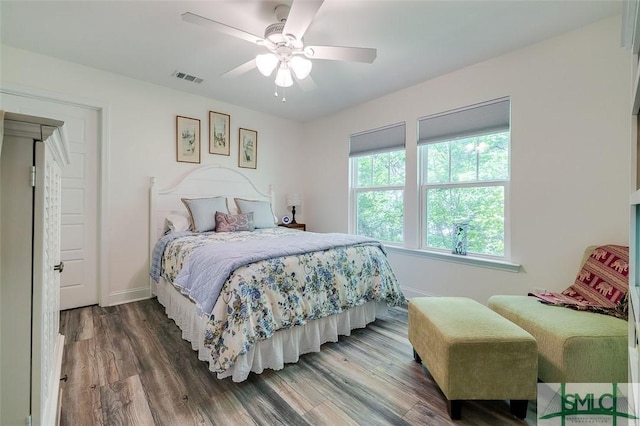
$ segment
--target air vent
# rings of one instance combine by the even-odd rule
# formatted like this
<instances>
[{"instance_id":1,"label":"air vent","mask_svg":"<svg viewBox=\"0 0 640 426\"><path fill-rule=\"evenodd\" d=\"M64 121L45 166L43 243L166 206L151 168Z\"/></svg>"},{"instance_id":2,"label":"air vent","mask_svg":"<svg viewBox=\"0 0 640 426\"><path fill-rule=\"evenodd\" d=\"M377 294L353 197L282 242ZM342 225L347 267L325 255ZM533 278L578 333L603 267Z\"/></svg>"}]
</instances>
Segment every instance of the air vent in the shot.
<instances>
[{"instance_id":1,"label":"air vent","mask_svg":"<svg viewBox=\"0 0 640 426\"><path fill-rule=\"evenodd\" d=\"M176 71L171 75L177 78L198 84L202 83L204 80L201 78L185 73L177 71Z\"/></svg>"}]
</instances>

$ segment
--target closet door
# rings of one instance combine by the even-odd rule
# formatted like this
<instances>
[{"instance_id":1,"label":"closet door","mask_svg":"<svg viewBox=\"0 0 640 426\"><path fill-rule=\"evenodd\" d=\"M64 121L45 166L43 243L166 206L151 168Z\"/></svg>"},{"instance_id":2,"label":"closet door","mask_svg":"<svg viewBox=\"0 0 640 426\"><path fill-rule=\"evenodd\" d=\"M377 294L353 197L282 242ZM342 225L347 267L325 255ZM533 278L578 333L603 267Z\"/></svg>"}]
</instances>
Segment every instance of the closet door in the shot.
<instances>
[{"instance_id":1,"label":"closet door","mask_svg":"<svg viewBox=\"0 0 640 426\"><path fill-rule=\"evenodd\" d=\"M62 170L62 201L61 255L67 270L61 277L61 309L69 309L98 303L98 205L99 191L98 176L99 116L97 110L90 108L55 100L36 98L14 94L3 93L0 100L0 107L6 110L64 121L65 132L70 155L70 164Z\"/></svg>"},{"instance_id":2,"label":"closet door","mask_svg":"<svg viewBox=\"0 0 640 426\"><path fill-rule=\"evenodd\" d=\"M32 392L31 399L33 424L53 424L55 420L60 372L59 366L62 356L63 342L59 333L59 297L60 275L65 267L60 260L61 202L61 184L62 178L61 167L54 158L50 144L37 141L35 149L36 180L34 202L34 265L32 342L33 348L32 369Z\"/></svg>"}]
</instances>

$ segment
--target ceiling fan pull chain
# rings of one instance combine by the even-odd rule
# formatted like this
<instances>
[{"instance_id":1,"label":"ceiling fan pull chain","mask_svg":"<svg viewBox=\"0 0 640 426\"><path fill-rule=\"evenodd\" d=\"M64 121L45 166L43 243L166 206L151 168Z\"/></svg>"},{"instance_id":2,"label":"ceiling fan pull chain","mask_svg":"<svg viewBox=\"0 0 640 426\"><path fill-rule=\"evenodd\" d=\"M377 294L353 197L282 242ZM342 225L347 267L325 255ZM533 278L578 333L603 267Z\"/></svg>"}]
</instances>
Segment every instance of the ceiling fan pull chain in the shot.
<instances>
[{"instance_id":1,"label":"ceiling fan pull chain","mask_svg":"<svg viewBox=\"0 0 640 426\"><path fill-rule=\"evenodd\" d=\"M284 103L286 102L286 98L285 91L286 90L283 86L282 91L282 102Z\"/></svg>"},{"instance_id":2,"label":"ceiling fan pull chain","mask_svg":"<svg viewBox=\"0 0 640 426\"><path fill-rule=\"evenodd\" d=\"M275 86L275 90L274 95L276 97L278 97L278 91L277 87L279 86L275 85L273 86Z\"/></svg>"}]
</instances>

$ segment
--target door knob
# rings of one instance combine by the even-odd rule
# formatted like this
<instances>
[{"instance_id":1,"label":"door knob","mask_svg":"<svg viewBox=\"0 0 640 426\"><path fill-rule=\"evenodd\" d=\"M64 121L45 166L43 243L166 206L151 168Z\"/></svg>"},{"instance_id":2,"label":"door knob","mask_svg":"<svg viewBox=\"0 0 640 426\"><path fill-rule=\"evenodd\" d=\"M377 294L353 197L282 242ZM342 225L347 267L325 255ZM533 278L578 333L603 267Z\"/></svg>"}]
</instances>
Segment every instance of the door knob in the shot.
<instances>
[{"instance_id":1,"label":"door knob","mask_svg":"<svg viewBox=\"0 0 640 426\"><path fill-rule=\"evenodd\" d=\"M64 268L64 262L61 261L58 265L55 265L53 269L56 271L59 271L57 272L62 273Z\"/></svg>"}]
</instances>

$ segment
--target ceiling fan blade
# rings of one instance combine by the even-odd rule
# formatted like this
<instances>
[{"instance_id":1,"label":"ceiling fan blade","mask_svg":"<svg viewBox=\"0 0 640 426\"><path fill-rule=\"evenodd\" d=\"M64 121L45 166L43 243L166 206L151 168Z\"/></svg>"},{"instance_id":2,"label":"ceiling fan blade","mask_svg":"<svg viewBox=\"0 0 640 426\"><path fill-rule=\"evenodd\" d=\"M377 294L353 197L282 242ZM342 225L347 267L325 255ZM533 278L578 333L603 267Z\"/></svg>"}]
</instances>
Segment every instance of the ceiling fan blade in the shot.
<instances>
[{"instance_id":1,"label":"ceiling fan blade","mask_svg":"<svg viewBox=\"0 0 640 426\"><path fill-rule=\"evenodd\" d=\"M182 16L183 21L201 26L222 33L248 41L254 44L259 44L263 43L263 38L236 28L189 12L185 12Z\"/></svg>"},{"instance_id":2,"label":"ceiling fan blade","mask_svg":"<svg viewBox=\"0 0 640 426\"><path fill-rule=\"evenodd\" d=\"M297 82L300 88L305 92L311 91L317 89L317 86L311 77L312 76L307 76L307 77L301 80L295 77L295 73L293 75Z\"/></svg>"},{"instance_id":3,"label":"ceiling fan blade","mask_svg":"<svg viewBox=\"0 0 640 426\"><path fill-rule=\"evenodd\" d=\"M377 55L377 50L372 48L347 47L335 46L307 46L305 49L305 55L312 59L319 59L354 62L373 63Z\"/></svg>"},{"instance_id":4,"label":"ceiling fan blade","mask_svg":"<svg viewBox=\"0 0 640 426\"><path fill-rule=\"evenodd\" d=\"M323 4L324 0L299 0L292 3L283 31L285 35L290 34L294 36L297 40L301 40L321 5Z\"/></svg>"},{"instance_id":5,"label":"ceiling fan blade","mask_svg":"<svg viewBox=\"0 0 640 426\"><path fill-rule=\"evenodd\" d=\"M226 78L230 78L237 77L251 70L256 67L255 57L241 65L222 74L221 77Z\"/></svg>"}]
</instances>

